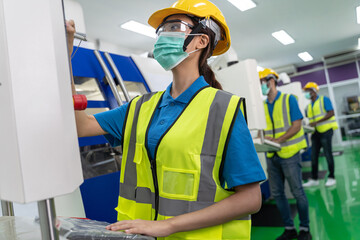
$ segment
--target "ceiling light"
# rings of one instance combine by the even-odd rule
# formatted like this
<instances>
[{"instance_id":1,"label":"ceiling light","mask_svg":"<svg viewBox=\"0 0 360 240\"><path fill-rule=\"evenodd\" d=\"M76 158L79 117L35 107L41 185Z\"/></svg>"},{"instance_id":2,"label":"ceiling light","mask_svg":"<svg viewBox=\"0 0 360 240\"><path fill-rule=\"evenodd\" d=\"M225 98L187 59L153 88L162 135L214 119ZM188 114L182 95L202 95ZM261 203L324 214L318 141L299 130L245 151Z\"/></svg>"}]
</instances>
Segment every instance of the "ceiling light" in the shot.
<instances>
[{"instance_id":1,"label":"ceiling light","mask_svg":"<svg viewBox=\"0 0 360 240\"><path fill-rule=\"evenodd\" d=\"M360 6L356 7L357 21L358 24L360 24Z\"/></svg>"},{"instance_id":2,"label":"ceiling light","mask_svg":"<svg viewBox=\"0 0 360 240\"><path fill-rule=\"evenodd\" d=\"M155 31L152 27L142 24L133 20L131 20L121 25L121 28L131 31L147 36L154 38L156 38L156 34Z\"/></svg>"},{"instance_id":3,"label":"ceiling light","mask_svg":"<svg viewBox=\"0 0 360 240\"><path fill-rule=\"evenodd\" d=\"M305 62L307 62L313 60L313 57L307 52L303 52L298 54L299 58L300 58Z\"/></svg>"},{"instance_id":4,"label":"ceiling light","mask_svg":"<svg viewBox=\"0 0 360 240\"><path fill-rule=\"evenodd\" d=\"M282 43L284 45L286 45L294 43L295 41L288 33L283 30L280 30L280 31L272 33L272 36Z\"/></svg>"},{"instance_id":5,"label":"ceiling light","mask_svg":"<svg viewBox=\"0 0 360 240\"><path fill-rule=\"evenodd\" d=\"M263 71L265 69L263 67L259 66L257 66L257 72Z\"/></svg>"},{"instance_id":6,"label":"ceiling light","mask_svg":"<svg viewBox=\"0 0 360 240\"><path fill-rule=\"evenodd\" d=\"M227 0L241 11L245 11L250 9L256 7L256 5L253 1L249 0Z\"/></svg>"}]
</instances>

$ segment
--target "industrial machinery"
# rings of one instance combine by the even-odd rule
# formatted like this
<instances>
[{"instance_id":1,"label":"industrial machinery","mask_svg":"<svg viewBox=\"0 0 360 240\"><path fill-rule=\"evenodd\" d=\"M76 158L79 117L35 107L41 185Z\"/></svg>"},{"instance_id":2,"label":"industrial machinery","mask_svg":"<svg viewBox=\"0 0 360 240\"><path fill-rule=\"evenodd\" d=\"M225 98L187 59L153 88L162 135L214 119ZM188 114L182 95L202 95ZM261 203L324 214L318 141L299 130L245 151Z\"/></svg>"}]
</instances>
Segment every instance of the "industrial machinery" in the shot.
<instances>
[{"instance_id":1,"label":"industrial machinery","mask_svg":"<svg viewBox=\"0 0 360 240\"><path fill-rule=\"evenodd\" d=\"M55 216L54 197L74 192L83 181L77 140L72 98L71 94L69 57L67 53L66 37L62 1L46 1L42 0L30 1L22 1L0 0L0 7L0 80L0 107L1 111L0 140L0 198L2 202L3 214L13 215L12 202L23 203L38 202L42 239L58 239L57 232L54 225ZM47 9L47 11L38 11L35 15L30 9ZM34 26L43 31L34 32ZM25 42L19 33L27 37ZM19 21L19 16L25 20Z\"/></svg>"},{"instance_id":2,"label":"industrial machinery","mask_svg":"<svg viewBox=\"0 0 360 240\"><path fill-rule=\"evenodd\" d=\"M262 130L266 128L265 114L264 109L263 102L258 74L256 69L257 65L256 61L252 59L247 59L233 64L216 72L216 77L223 86L224 90L245 98L246 100L248 123L249 130L256 130L256 135L258 130ZM263 131L260 131L260 137L253 139L256 151L259 152L275 151L280 149L280 144L264 139Z\"/></svg>"}]
</instances>

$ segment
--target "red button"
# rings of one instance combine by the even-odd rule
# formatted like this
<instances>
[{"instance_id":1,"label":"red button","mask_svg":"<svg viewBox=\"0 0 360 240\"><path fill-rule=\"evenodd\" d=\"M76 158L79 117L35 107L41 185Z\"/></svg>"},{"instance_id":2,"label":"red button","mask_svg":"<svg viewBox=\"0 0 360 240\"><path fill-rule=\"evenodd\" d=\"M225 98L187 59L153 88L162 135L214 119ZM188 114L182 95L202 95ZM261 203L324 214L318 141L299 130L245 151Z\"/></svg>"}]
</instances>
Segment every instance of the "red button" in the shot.
<instances>
[{"instance_id":1,"label":"red button","mask_svg":"<svg viewBox=\"0 0 360 240\"><path fill-rule=\"evenodd\" d=\"M73 95L74 109L77 110L85 110L87 107L87 99L85 95Z\"/></svg>"}]
</instances>

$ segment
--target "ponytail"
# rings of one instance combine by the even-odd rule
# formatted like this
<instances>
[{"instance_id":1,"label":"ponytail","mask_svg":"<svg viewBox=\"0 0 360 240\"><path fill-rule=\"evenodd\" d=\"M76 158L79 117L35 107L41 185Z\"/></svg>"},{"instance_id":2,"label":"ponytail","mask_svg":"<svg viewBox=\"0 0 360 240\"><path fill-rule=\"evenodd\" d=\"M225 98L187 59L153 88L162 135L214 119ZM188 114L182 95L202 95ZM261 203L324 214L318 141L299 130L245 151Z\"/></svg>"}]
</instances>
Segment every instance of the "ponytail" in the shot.
<instances>
[{"instance_id":1,"label":"ponytail","mask_svg":"<svg viewBox=\"0 0 360 240\"><path fill-rule=\"evenodd\" d=\"M207 62L207 60L212 54L214 47L214 39L215 35L214 34L210 29L206 28L207 29L202 29L200 32L205 34L209 36L209 43L205 49L202 52L200 56L199 63L199 71L200 75L203 75L207 83L212 87L222 90L222 87L220 83L216 80L215 75L211 68L210 67Z\"/></svg>"},{"instance_id":2,"label":"ponytail","mask_svg":"<svg viewBox=\"0 0 360 240\"><path fill-rule=\"evenodd\" d=\"M207 63L207 59L205 58L204 57L205 61L203 65L199 67L200 74L203 75L207 83L212 87L222 90L222 87L220 83L216 80L215 75L211 68L210 67Z\"/></svg>"}]
</instances>

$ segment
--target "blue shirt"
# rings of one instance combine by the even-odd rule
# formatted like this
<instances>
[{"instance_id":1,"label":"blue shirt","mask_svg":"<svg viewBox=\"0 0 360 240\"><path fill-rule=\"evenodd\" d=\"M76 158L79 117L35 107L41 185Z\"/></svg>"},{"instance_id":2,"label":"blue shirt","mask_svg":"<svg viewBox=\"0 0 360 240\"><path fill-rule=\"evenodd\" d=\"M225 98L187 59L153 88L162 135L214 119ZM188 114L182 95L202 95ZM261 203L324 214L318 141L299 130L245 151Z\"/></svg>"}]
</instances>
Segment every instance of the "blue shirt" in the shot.
<instances>
[{"instance_id":1,"label":"blue shirt","mask_svg":"<svg viewBox=\"0 0 360 240\"><path fill-rule=\"evenodd\" d=\"M291 122L293 122L300 119L303 119L303 117L298 105L296 98L292 95L290 95L289 100L290 114ZM272 103L269 102L267 98L266 100L266 104L267 102L269 113L272 120L272 117L274 105L276 101L280 97L281 93L282 92L278 91L277 95Z\"/></svg>"},{"instance_id":2,"label":"blue shirt","mask_svg":"<svg viewBox=\"0 0 360 240\"><path fill-rule=\"evenodd\" d=\"M264 172L261 166L249 131L241 111L239 111L235 121L228 145L221 182L223 187L226 185L228 189L245 184L262 181L266 179ZM148 150L152 158L154 158L155 148L158 143L160 138L181 113L196 92L201 88L208 85L204 78L201 76L186 90L174 100L170 94L172 83L168 86L156 110L148 132ZM125 119L126 111L129 104L125 104L115 109L105 112L96 114L95 117L98 122L104 131L110 133L105 136L113 146L119 145L123 136L123 126Z\"/></svg>"},{"instance_id":3,"label":"blue shirt","mask_svg":"<svg viewBox=\"0 0 360 240\"><path fill-rule=\"evenodd\" d=\"M329 98L325 96L324 97L324 107L327 112L331 111L332 110L333 110L332 104ZM318 97L314 100L317 101L319 99L319 95L316 96ZM313 106L315 102L312 102L312 106Z\"/></svg>"}]
</instances>

